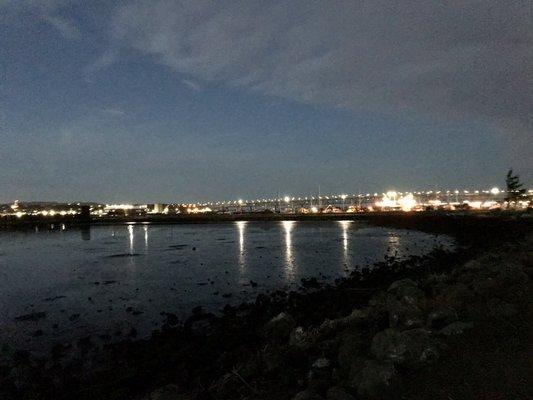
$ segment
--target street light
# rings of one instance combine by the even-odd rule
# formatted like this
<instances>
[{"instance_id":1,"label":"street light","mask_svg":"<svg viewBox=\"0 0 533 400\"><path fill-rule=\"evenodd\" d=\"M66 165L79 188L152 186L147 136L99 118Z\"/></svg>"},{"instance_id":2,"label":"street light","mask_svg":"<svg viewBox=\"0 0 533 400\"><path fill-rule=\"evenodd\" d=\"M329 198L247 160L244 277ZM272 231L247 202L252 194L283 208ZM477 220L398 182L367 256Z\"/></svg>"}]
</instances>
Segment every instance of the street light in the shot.
<instances>
[{"instance_id":1,"label":"street light","mask_svg":"<svg viewBox=\"0 0 533 400\"><path fill-rule=\"evenodd\" d=\"M291 210L292 213L293 209L292 211L292 206L291 204L290 206L291 199L289 196L285 196L284 199L284 200L288 205L289 203Z\"/></svg>"},{"instance_id":2,"label":"street light","mask_svg":"<svg viewBox=\"0 0 533 400\"><path fill-rule=\"evenodd\" d=\"M491 194L496 195L498 195L500 192L499 188L495 187L494 187L490 190Z\"/></svg>"},{"instance_id":3,"label":"street light","mask_svg":"<svg viewBox=\"0 0 533 400\"><path fill-rule=\"evenodd\" d=\"M347 195L346 194L342 194L341 196L342 202L342 210L345 211L345 200L347 197Z\"/></svg>"}]
</instances>

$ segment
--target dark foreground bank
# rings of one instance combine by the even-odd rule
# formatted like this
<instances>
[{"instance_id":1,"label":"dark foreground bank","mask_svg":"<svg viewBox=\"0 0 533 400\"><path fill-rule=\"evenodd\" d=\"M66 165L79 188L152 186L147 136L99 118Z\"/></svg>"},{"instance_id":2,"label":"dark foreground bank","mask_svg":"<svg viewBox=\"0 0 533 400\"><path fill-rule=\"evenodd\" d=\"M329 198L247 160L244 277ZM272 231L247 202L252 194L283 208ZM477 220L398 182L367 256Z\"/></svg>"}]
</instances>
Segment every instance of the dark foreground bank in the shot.
<instances>
[{"instance_id":1,"label":"dark foreground bank","mask_svg":"<svg viewBox=\"0 0 533 400\"><path fill-rule=\"evenodd\" d=\"M425 257L415 257L403 262L390 259L371 270L360 271L332 286L322 287L314 280L305 281L306 290L259 297L255 303L226 309L220 318L196 309L187 321L168 320L166 326L149 340L131 340L97 349L89 337L73 350L58 344L50 358L37 360L22 352L9 355L12 360L0 368L0 399L291 399L424 398L433 399L502 398L533 398L528 372L529 323L531 316L530 278L532 269L531 219L432 216L425 217L385 216L373 223L450 234L456 237L460 246L453 254L437 250Z\"/></svg>"}]
</instances>

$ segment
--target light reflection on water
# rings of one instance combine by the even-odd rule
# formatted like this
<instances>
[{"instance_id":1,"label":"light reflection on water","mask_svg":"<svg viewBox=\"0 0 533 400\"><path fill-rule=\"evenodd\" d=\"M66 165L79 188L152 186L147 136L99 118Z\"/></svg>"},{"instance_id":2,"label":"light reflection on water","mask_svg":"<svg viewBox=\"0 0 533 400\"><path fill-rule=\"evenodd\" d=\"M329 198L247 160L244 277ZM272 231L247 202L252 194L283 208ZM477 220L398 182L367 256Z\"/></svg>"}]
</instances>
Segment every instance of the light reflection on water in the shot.
<instances>
[{"instance_id":1,"label":"light reflection on water","mask_svg":"<svg viewBox=\"0 0 533 400\"><path fill-rule=\"evenodd\" d=\"M285 234L285 258L286 262L285 271L285 275L288 283L293 283L296 276L296 269L297 269L293 254L292 241L292 231L295 225L295 221L281 221Z\"/></svg>"},{"instance_id":2,"label":"light reflection on water","mask_svg":"<svg viewBox=\"0 0 533 400\"><path fill-rule=\"evenodd\" d=\"M247 221L237 221L235 223L237 227L239 235L239 248L238 257L239 265L243 270L245 267L245 241L244 243L245 231Z\"/></svg>"},{"instance_id":3,"label":"light reflection on water","mask_svg":"<svg viewBox=\"0 0 533 400\"><path fill-rule=\"evenodd\" d=\"M324 274L331 281L346 274L349 270L383 260L385 256L421 255L441 244L449 245L452 241L418 232L363 226L359 222L347 221L297 222L293 221L271 222L239 222L234 223L199 225L154 225L132 224L121 226L95 226L79 229L57 226L55 231L39 229L22 232L0 232L0 327L0 340L23 342L38 328L46 334L39 338L32 338L31 343L38 347L41 340L54 340L58 335L78 337L89 331L96 333L117 329L117 325L134 326L142 335L151 332L161 321L161 312L187 313L194 306L201 305L210 310L218 310L226 304L252 300L259 294L287 288L298 289L301 279ZM45 312L47 317L37 322L14 322L14 318L32 312ZM77 322L71 322L68 317L73 314L81 314ZM134 315L124 310L131 308L140 312ZM51 328L57 322L61 329ZM250 280L258 283L257 287L251 285Z\"/></svg>"},{"instance_id":4,"label":"light reflection on water","mask_svg":"<svg viewBox=\"0 0 533 400\"><path fill-rule=\"evenodd\" d=\"M342 231L342 235L343 255L343 260L345 265L347 266L349 265L348 248L348 232L350 225L353 221L352 221L346 220L348 221L338 221Z\"/></svg>"}]
</instances>

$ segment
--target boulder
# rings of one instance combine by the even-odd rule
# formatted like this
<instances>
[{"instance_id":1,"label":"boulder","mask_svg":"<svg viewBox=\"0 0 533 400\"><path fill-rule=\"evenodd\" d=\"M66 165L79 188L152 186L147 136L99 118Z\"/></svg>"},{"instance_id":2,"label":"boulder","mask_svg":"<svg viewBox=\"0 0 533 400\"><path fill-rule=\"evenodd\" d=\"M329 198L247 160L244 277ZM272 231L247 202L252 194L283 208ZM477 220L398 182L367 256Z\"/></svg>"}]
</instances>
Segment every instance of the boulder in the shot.
<instances>
[{"instance_id":1,"label":"boulder","mask_svg":"<svg viewBox=\"0 0 533 400\"><path fill-rule=\"evenodd\" d=\"M245 379L249 379L255 375L259 374L261 371L262 363L264 362L261 354L257 355L257 354L252 356L242 364L238 367L238 371L241 376Z\"/></svg>"},{"instance_id":2,"label":"boulder","mask_svg":"<svg viewBox=\"0 0 533 400\"><path fill-rule=\"evenodd\" d=\"M466 330L470 329L475 325L471 322L466 322L456 321L446 326L438 331L438 334L444 336L452 336L459 335L463 334Z\"/></svg>"},{"instance_id":3,"label":"boulder","mask_svg":"<svg viewBox=\"0 0 533 400\"><path fill-rule=\"evenodd\" d=\"M474 296L471 290L463 283L457 283L449 286L441 295L436 298L438 303L456 310L461 310L465 304L470 303Z\"/></svg>"},{"instance_id":4,"label":"boulder","mask_svg":"<svg viewBox=\"0 0 533 400\"><path fill-rule=\"evenodd\" d=\"M356 326L365 322L368 315L367 311L364 310L354 309L351 314L345 317L332 320L326 319L316 330L316 334L319 340L329 337L351 326Z\"/></svg>"},{"instance_id":5,"label":"boulder","mask_svg":"<svg viewBox=\"0 0 533 400\"><path fill-rule=\"evenodd\" d=\"M365 367L356 374L351 381L351 385L356 389L359 396L364 399L375 399L377 400L397 398L397 393L395 393L398 386L398 375L393 364L391 362L372 360L368 360Z\"/></svg>"},{"instance_id":6,"label":"boulder","mask_svg":"<svg viewBox=\"0 0 533 400\"><path fill-rule=\"evenodd\" d=\"M417 304L396 299L396 298L389 297L387 304L387 307L389 319L389 326L393 328L404 329L409 329L418 328L423 326L423 315L422 311Z\"/></svg>"},{"instance_id":7,"label":"boulder","mask_svg":"<svg viewBox=\"0 0 533 400\"><path fill-rule=\"evenodd\" d=\"M500 265L498 272L497 277L501 282L503 286L509 287L515 285L524 285L528 283L529 278L527 274L523 270L522 265L514 262L505 262Z\"/></svg>"},{"instance_id":8,"label":"boulder","mask_svg":"<svg viewBox=\"0 0 533 400\"><path fill-rule=\"evenodd\" d=\"M523 270L523 265L519 262L499 255L491 254L487 254L477 259L472 260L465 264L464 270L470 272L475 272L478 280L480 276L486 278L491 277L495 279L498 284L508 287L517 284L526 284L528 280L528 276Z\"/></svg>"},{"instance_id":9,"label":"boulder","mask_svg":"<svg viewBox=\"0 0 533 400\"><path fill-rule=\"evenodd\" d=\"M311 332L306 330L302 327L295 327L290 334L289 340L289 344L303 350L310 348L316 341L316 335Z\"/></svg>"},{"instance_id":10,"label":"boulder","mask_svg":"<svg viewBox=\"0 0 533 400\"><path fill-rule=\"evenodd\" d=\"M508 303L497 298L492 298L494 299L490 299L487 305L488 311L489 316L499 318L508 318L513 316L517 314L518 312L514 306Z\"/></svg>"},{"instance_id":11,"label":"boulder","mask_svg":"<svg viewBox=\"0 0 533 400\"><path fill-rule=\"evenodd\" d=\"M146 400L184 400L189 399L181 394L178 387L172 384L164 386L152 391L148 397L146 397Z\"/></svg>"},{"instance_id":12,"label":"boulder","mask_svg":"<svg viewBox=\"0 0 533 400\"><path fill-rule=\"evenodd\" d=\"M263 351L261 355L262 363L264 368L264 372L269 373L274 373L279 371L282 367L284 363L284 358L280 352L266 349L268 350Z\"/></svg>"},{"instance_id":13,"label":"boulder","mask_svg":"<svg viewBox=\"0 0 533 400\"><path fill-rule=\"evenodd\" d=\"M400 331L393 329L387 329L387 330L377 333L372 340L371 349L372 353L380 360L389 361L395 364L399 364L409 368L418 368L434 361L437 360L439 355L436 343L427 330L423 329L415 329L404 331Z\"/></svg>"},{"instance_id":14,"label":"boulder","mask_svg":"<svg viewBox=\"0 0 533 400\"><path fill-rule=\"evenodd\" d=\"M393 282L390 286L387 291L388 294L393 295L396 299L408 304L418 305L424 298L424 294L422 290L420 290L416 282L408 278L407 278Z\"/></svg>"},{"instance_id":15,"label":"boulder","mask_svg":"<svg viewBox=\"0 0 533 400\"><path fill-rule=\"evenodd\" d=\"M309 389L307 389L296 394L296 396L292 399L295 400L325 400L321 396L314 391Z\"/></svg>"},{"instance_id":16,"label":"boulder","mask_svg":"<svg viewBox=\"0 0 533 400\"><path fill-rule=\"evenodd\" d=\"M313 363L308 375L308 389L314 390L318 392L322 392L326 390L330 385L331 377L331 364L327 358L323 358L323 357L318 359Z\"/></svg>"},{"instance_id":17,"label":"boulder","mask_svg":"<svg viewBox=\"0 0 533 400\"><path fill-rule=\"evenodd\" d=\"M292 331L295 327L296 323L292 316L288 313L282 312L275 317L270 320L264 327L262 332L264 337L271 340L275 341L280 342L284 341L288 339Z\"/></svg>"},{"instance_id":18,"label":"boulder","mask_svg":"<svg viewBox=\"0 0 533 400\"><path fill-rule=\"evenodd\" d=\"M355 397L354 397L343 388L339 386L334 386L327 390L327 400L355 400Z\"/></svg>"},{"instance_id":19,"label":"boulder","mask_svg":"<svg viewBox=\"0 0 533 400\"><path fill-rule=\"evenodd\" d=\"M319 370L328 369L330 366L330 361L326 358L319 358L312 364L312 368L315 370Z\"/></svg>"},{"instance_id":20,"label":"boulder","mask_svg":"<svg viewBox=\"0 0 533 400\"><path fill-rule=\"evenodd\" d=\"M427 319L427 324L428 328L437 330L441 329L450 324L458 320L457 312L453 308L449 307L442 307L435 310L430 313Z\"/></svg>"},{"instance_id":21,"label":"boulder","mask_svg":"<svg viewBox=\"0 0 533 400\"><path fill-rule=\"evenodd\" d=\"M386 307L389 318L389 326L401 329L411 329L423 326L423 322L421 306L425 298L424 292L418 288L418 286L412 279L402 279L391 284L387 291L386 302Z\"/></svg>"},{"instance_id":22,"label":"boulder","mask_svg":"<svg viewBox=\"0 0 533 400\"><path fill-rule=\"evenodd\" d=\"M373 295L370 299L368 303L369 307L368 313L370 317L374 316L379 313L386 313L387 305L387 293L383 291L379 291Z\"/></svg>"},{"instance_id":23,"label":"boulder","mask_svg":"<svg viewBox=\"0 0 533 400\"><path fill-rule=\"evenodd\" d=\"M365 350L365 345L363 341L359 335L353 333L342 335L340 342L338 352L338 362L341 368L349 372L352 368L352 367L358 360L361 354Z\"/></svg>"}]
</instances>

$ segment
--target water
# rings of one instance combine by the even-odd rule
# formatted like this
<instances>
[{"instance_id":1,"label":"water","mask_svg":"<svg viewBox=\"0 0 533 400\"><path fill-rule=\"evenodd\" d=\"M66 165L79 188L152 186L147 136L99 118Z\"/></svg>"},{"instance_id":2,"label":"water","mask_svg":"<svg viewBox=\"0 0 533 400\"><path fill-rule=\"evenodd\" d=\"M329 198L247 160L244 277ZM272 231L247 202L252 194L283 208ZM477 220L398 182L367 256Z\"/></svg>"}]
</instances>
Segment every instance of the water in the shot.
<instances>
[{"instance_id":1,"label":"water","mask_svg":"<svg viewBox=\"0 0 533 400\"><path fill-rule=\"evenodd\" d=\"M9 231L0 232L0 342L35 351L45 349L55 341L74 340L87 336L110 335L105 340L117 339L134 326L141 337L160 327L163 320L162 312L171 312L179 316L187 315L193 307L200 305L215 312L224 306L252 300L260 293L267 293L279 289L298 289L302 278L315 277L328 281L345 276L353 269L371 265L387 256L403 257L425 254L437 246L451 247L451 239L418 232L366 226L354 221L284 222L240 222L203 225L147 225L94 226L84 229L64 229L18 232ZM34 320L15 320L21 316L33 314Z\"/></svg>"}]
</instances>

